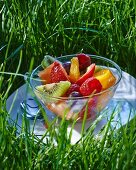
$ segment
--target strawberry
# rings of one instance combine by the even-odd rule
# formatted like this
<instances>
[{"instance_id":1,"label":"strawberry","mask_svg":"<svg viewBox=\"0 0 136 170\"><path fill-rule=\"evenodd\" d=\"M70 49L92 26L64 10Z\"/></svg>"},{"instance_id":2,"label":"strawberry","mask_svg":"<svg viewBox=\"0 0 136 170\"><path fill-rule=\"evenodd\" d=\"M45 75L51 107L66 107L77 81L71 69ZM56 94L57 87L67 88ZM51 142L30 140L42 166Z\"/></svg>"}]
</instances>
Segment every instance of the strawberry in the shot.
<instances>
[{"instance_id":1,"label":"strawberry","mask_svg":"<svg viewBox=\"0 0 136 170\"><path fill-rule=\"evenodd\" d=\"M80 77L77 81L76 84L81 85L82 85L83 82L89 78L93 76L95 68L95 64L93 64L95 63L91 64L87 72Z\"/></svg>"},{"instance_id":2,"label":"strawberry","mask_svg":"<svg viewBox=\"0 0 136 170\"><path fill-rule=\"evenodd\" d=\"M53 67L52 67L50 75L51 83L57 83L61 81L68 81L66 80L70 81L69 80L67 73L63 67L59 62L55 61Z\"/></svg>"},{"instance_id":3,"label":"strawberry","mask_svg":"<svg viewBox=\"0 0 136 170\"><path fill-rule=\"evenodd\" d=\"M83 53L79 54L77 54L76 57L78 57L79 62L79 66L80 70L82 70L86 69L90 64L91 66L91 58L87 55Z\"/></svg>"},{"instance_id":4,"label":"strawberry","mask_svg":"<svg viewBox=\"0 0 136 170\"><path fill-rule=\"evenodd\" d=\"M96 115L96 108L97 102L97 98L95 95L92 99L91 97L87 103L87 105L85 105L79 113L78 116L80 121L81 120L84 118L84 114L85 114L87 108L87 115L86 119L90 119L88 118L94 119Z\"/></svg>"},{"instance_id":5,"label":"strawberry","mask_svg":"<svg viewBox=\"0 0 136 170\"><path fill-rule=\"evenodd\" d=\"M99 80L95 79L97 78L91 77L92 78L88 78L81 86L80 89L80 93L84 96L92 95L90 94L94 92L95 93L99 93L101 91L102 87L101 82L100 84Z\"/></svg>"},{"instance_id":6,"label":"strawberry","mask_svg":"<svg viewBox=\"0 0 136 170\"><path fill-rule=\"evenodd\" d=\"M71 84L71 85L66 94L66 96L68 96L73 92L80 92L80 86L77 84Z\"/></svg>"}]
</instances>

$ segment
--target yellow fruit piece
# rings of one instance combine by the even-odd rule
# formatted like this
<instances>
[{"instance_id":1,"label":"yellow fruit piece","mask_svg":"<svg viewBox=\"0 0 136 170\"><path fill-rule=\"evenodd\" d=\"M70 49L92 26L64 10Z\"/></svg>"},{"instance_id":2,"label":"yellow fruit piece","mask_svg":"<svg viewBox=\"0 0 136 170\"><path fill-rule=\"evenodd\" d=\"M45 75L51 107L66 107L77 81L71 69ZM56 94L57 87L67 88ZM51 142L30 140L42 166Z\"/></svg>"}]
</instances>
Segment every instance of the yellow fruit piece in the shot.
<instances>
[{"instance_id":1,"label":"yellow fruit piece","mask_svg":"<svg viewBox=\"0 0 136 170\"><path fill-rule=\"evenodd\" d=\"M103 69L99 71L94 74L94 77L99 80L102 86L103 91L104 90L108 88L109 88L115 84L116 80L116 79L112 72L108 69Z\"/></svg>"},{"instance_id":2,"label":"yellow fruit piece","mask_svg":"<svg viewBox=\"0 0 136 170\"><path fill-rule=\"evenodd\" d=\"M79 64L78 58L77 57L73 57L71 60L71 64L69 76L70 76L70 80L73 84L75 82L79 79L80 75Z\"/></svg>"}]
</instances>

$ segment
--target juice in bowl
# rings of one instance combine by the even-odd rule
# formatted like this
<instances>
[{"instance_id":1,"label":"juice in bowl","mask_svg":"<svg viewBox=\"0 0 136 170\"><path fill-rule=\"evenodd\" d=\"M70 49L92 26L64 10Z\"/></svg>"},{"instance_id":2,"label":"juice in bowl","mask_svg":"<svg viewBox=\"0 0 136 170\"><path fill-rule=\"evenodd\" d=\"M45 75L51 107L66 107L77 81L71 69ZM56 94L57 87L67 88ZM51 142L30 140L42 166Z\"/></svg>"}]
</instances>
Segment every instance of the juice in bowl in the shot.
<instances>
[{"instance_id":1,"label":"juice in bowl","mask_svg":"<svg viewBox=\"0 0 136 170\"><path fill-rule=\"evenodd\" d=\"M75 54L63 56L56 58L54 58L46 55L41 64L35 69L33 71L30 77L30 85L39 101L43 103L46 108L54 114L61 118L65 117L66 120L71 120L82 121L85 115L87 120L94 119L97 115L101 111L106 107L110 100L113 96L122 76L121 68L114 62L106 58L99 56L87 54L81 54Z\"/></svg>"}]
</instances>

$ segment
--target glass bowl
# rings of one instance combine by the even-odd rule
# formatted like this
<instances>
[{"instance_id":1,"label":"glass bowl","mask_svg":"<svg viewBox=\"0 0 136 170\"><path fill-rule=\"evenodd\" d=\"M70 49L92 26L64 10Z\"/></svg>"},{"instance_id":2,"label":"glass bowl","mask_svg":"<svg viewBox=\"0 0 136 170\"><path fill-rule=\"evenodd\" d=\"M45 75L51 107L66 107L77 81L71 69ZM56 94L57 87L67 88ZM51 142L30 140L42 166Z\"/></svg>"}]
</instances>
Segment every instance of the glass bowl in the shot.
<instances>
[{"instance_id":1,"label":"glass bowl","mask_svg":"<svg viewBox=\"0 0 136 170\"><path fill-rule=\"evenodd\" d=\"M113 96L122 76L122 73L120 68L116 63L109 59L99 56L88 54L87 55L92 58L91 59L91 63L95 63L97 66L101 66L101 68L106 68L112 71L113 75L116 77L116 81L114 85L109 88L98 93L93 94L88 96L78 97L53 97L40 92L36 88L38 85L42 85L42 82L39 77L38 74L41 70L43 70L42 66L40 65L36 68L35 68L30 76L30 85L33 91L37 98L45 107L47 109L53 113L54 114L61 118L65 117L66 120L72 120L76 119L76 121L82 121L85 115L87 120L93 119L106 107L110 100ZM71 55L62 56L55 59L63 63L70 62L72 58L76 56L76 54Z\"/></svg>"}]
</instances>

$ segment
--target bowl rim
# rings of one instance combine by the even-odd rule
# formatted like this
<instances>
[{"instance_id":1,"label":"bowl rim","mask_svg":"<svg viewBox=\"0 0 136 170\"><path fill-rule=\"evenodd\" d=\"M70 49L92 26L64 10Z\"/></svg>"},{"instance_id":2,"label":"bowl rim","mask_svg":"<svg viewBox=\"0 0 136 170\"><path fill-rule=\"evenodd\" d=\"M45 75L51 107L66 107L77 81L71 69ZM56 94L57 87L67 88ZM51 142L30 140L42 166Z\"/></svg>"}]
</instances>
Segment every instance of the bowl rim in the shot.
<instances>
[{"instance_id":1,"label":"bowl rim","mask_svg":"<svg viewBox=\"0 0 136 170\"><path fill-rule=\"evenodd\" d=\"M100 59L107 62L111 63L119 73L118 76L119 74L118 78L119 77L115 84L109 88L98 93L93 93L87 96L75 97L53 97L49 95L45 94L45 95L47 99L50 98L58 100L70 100L89 99L93 97L98 96L112 90L113 88L117 88L116 87L119 83L122 77L122 71L118 64L117 64L113 61L110 59L106 58L102 56L90 54L84 54L87 55L95 59L95 58ZM32 78L33 79L32 77L35 72L38 68L42 67L41 63L40 65L39 65L34 69L30 75L29 79L29 83L32 89L37 92L43 96L43 93L36 89L36 87L33 87L32 83L31 82ZM75 56L79 53L75 54L65 55L58 57L54 58L59 61L60 57L62 60L62 58Z\"/></svg>"}]
</instances>

